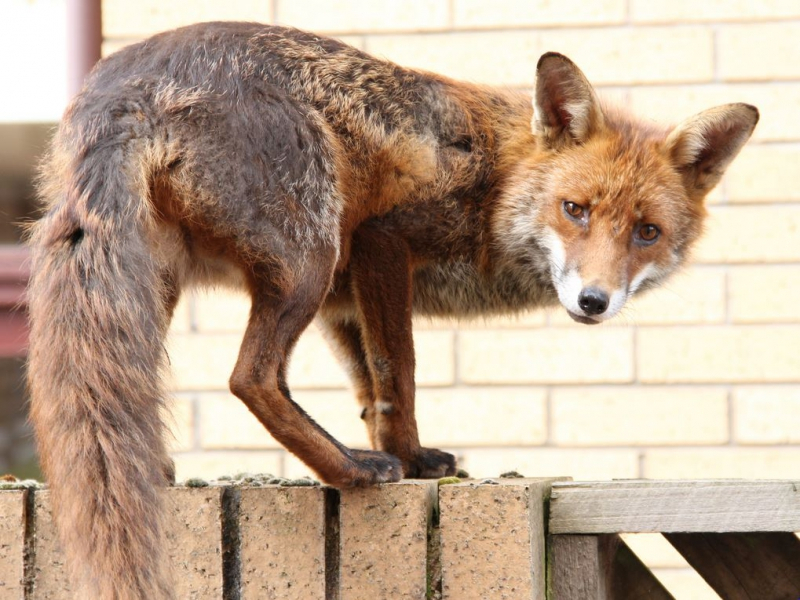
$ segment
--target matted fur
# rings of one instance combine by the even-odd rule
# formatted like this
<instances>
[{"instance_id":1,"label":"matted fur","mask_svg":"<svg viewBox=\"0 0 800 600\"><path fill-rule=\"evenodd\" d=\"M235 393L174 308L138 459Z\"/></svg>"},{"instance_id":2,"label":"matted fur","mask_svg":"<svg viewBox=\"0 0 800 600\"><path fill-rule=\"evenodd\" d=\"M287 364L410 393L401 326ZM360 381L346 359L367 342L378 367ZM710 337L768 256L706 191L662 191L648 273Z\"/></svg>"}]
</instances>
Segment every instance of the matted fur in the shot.
<instances>
[{"instance_id":1,"label":"matted fur","mask_svg":"<svg viewBox=\"0 0 800 600\"><path fill-rule=\"evenodd\" d=\"M381 61L333 40L290 29L241 23L212 23L175 30L128 47L102 61L68 109L43 167L40 188L46 214L32 229L31 332L29 371L32 417L44 472L52 489L55 515L79 598L110 599L173 597L164 549L160 491L172 476L163 438L163 340L180 292L190 286L223 284L244 288L252 297L250 320L229 386L274 436L332 485L349 486L454 473L453 455L420 446L414 414L414 355L410 314L462 317L514 312L561 302L574 314L575 281L616 287L614 310L631 294L662 280L682 264L703 223L703 198L752 132L758 112L744 105L728 105L700 115L673 130L650 127L601 106L585 77L567 58L548 53L538 64L536 94L529 95L459 82ZM374 450L349 450L331 437L292 401L286 382L287 361L300 334L316 315L351 375ZM633 244L637 229L651 221L662 229L658 245ZM594 218L578 224L564 217L565 201L579 202Z\"/></svg>"}]
</instances>

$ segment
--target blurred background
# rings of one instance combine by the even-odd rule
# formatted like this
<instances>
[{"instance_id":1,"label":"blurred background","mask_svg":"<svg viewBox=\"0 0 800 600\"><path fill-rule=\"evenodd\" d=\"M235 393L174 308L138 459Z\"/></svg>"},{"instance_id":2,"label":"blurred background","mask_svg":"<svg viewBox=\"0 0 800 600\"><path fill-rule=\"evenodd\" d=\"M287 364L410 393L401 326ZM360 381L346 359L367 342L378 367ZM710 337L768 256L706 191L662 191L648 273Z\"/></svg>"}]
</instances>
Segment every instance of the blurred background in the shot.
<instances>
[{"instance_id":1,"label":"blurred background","mask_svg":"<svg viewBox=\"0 0 800 600\"><path fill-rule=\"evenodd\" d=\"M592 0L407 0L171 0L1 0L0 15L0 335L0 471L35 476L36 467L26 423L22 369L25 351L24 306L18 311L27 271L18 224L35 216L32 185L36 162L87 62L165 29L205 20L249 20L295 26L334 36L373 54L458 78L528 90L539 55L553 49L575 60L602 94L648 118L672 123L719 103L742 101L757 104L763 116L754 136L711 197L709 227L690 268L663 288L631 304L615 322L591 329L575 324L560 310L466 324L421 321L416 327L418 418L423 444L452 450L472 476L493 476L513 468L529 476L567 475L576 479L745 477L790 478L800 475L800 85L800 3L795 0ZM179 479L246 471L301 477L309 471L277 444L226 389L249 307L246 298L221 291L185 295L176 314L169 343L172 370L174 451ZM303 337L294 355L290 378L298 402L345 444L364 447L368 443L344 374L313 326ZM668 549L653 546L651 558L678 569Z\"/></svg>"}]
</instances>

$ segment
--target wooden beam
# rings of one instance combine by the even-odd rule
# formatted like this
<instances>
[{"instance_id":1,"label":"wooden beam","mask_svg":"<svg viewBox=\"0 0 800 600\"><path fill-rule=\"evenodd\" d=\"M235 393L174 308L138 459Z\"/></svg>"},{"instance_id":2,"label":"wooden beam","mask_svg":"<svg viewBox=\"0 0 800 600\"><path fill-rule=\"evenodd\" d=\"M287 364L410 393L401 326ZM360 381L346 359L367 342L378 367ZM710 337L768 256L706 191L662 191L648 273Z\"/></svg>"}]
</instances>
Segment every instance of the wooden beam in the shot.
<instances>
[{"instance_id":1,"label":"wooden beam","mask_svg":"<svg viewBox=\"0 0 800 600\"><path fill-rule=\"evenodd\" d=\"M555 483L552 489L550 512L550 532L557 534L566 533L585 534L594 533L701 532L800 531L800 481L701 480L697 481L641 481L637 480L590 483Z\"/></svg>"},{"instance_id":2,"label":"wooden beam","mask_svg":"<svg viewBox=\"0 0 800 600\"><path fill-rule=\"evenodd\" d=\"M672 596L618 535L554 535L549 538L548 599L553 600L640 600L644 598L651 600L675 600Z\"/></svg>"},{"instance_id":3,"label":"wooden beam","mask_svg":"<svg viewBox=\"0 0 800 600\"><path fill-rule=\"evenodd\" d=\"M795 534L783 532L773 533L752 533L681 533L663 534L670 542L721 597L727 600L794 600L800 596L800 541Z\"/></svg>"}]
</instances>

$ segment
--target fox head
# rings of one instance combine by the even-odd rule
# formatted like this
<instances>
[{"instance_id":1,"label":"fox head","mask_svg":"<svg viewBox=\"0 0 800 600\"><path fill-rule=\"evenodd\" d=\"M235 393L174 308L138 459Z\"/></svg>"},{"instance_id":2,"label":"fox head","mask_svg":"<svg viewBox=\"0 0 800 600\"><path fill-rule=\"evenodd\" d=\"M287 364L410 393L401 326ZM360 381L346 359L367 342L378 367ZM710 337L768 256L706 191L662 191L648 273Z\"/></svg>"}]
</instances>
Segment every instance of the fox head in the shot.
<instances>
[{"instance_id":1,"label":"fox head","mask_svg":"<svg viewBox=\"0 0 800 600\"><path fill-rule=\"evenodd\" d=\"M538 62L532 124L535 140L515 167L508 193L500 200L503 216L498 220L505 231L496 233L510 254L530 253L525 263L537 263L536 270L550 277L561 304L574 320L590 325L615 317L629 297L664 280L686 260L688 251L701 232L705 215L704 198L719 181L727 167L751 135L760 115L755 107L745 104L730 104L707 110L670 129L638 121L620 111L601 105L590 83L573 62L558 53L547 53Z\"/></svg>"}]
</instances>

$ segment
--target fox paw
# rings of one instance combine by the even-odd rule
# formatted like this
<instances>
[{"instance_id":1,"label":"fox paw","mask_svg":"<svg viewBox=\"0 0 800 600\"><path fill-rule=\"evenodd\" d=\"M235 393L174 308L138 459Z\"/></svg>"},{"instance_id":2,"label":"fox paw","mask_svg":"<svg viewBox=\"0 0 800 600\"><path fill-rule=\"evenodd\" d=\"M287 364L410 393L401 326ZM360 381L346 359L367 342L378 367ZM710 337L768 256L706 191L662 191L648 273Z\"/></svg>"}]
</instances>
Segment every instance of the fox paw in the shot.
<instances>
[{"instance_id":1,"label":"fox paw","mask_svg":"<svg viewBox=\"0 0 800 600\"><path fill-rule=\"evenodd\" d=\"M411 478L416 478L433 479L455 475L456 471L456 459L454 455L437 449L427 448L420 448L420 450L408 460L403 462L403 467L406 477Z\"/></svg>"},{"instance_id":2,"label":"fox paw","mask_svg":"<svg viewBox=\"0 0 800 600\"><path fill-rule=\"evenodd\" d=\"M362 450L349 450L352 461L343 475L341 483L344 487L361 486L398 481L403 478L404 471L401 461L396 457L385 452Z\"/></svg>"}]
</instances>

